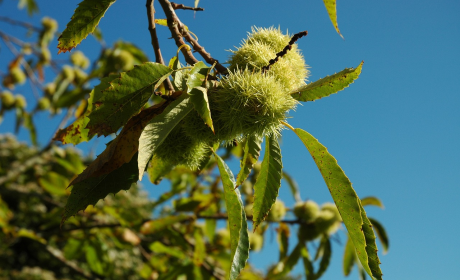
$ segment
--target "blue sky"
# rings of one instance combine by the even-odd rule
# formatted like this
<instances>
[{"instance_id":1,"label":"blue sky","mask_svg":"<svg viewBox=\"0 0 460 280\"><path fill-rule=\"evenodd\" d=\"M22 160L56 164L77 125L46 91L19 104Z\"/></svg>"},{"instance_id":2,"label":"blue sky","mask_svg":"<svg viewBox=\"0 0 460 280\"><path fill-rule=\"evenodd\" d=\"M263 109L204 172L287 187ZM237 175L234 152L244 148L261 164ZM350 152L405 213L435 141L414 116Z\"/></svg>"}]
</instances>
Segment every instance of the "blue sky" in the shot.
<instances>
[{"instance_id":1,"label":"blue sky","mask_svg":"<svg viewBox=\"0 0 460 280\"><path fill-rule=\"evenodd\" d=\"M309 35L298 42L311 71L310 82L348 67L355 67L364 59L363 72L358 80L346 90L332 96L300 106L292 115L291 125L307 130L329 149L352 182L359 196L379 196L385 205L385 210L368 208L368 215L379 219L386 227L391 241L389 253L381 257L384 279L458 279L456 268L459 261L460 239L454 235L460 229L456 221L460 216L460 211L457 205L460 194L459 172L460 162L460 96L458 72L460 61L460 1L338 1L338 22L345 41L336 34L328 17L322 1L290 1L282 5L280 1L211 1L202 0L199 5L205 8L205 12L178 11L179 18L199 37L199 42L216 58L224 62L229 55L228 50L238 46L252 26L278 26L292 33L308 30ZM136 43L154 60L148 32L144 1L118 1L109 10L100 25L108 45L120 39ZM303 199L310 198L321 203L332 200L317 168L303 145L291 132L286 130L283 134L282 149L284 167L298 182ZM61 32L79 1L38 1L42 15L48 15L59 20ZM276 261L276 243L268 234L266 241L273 245L261 252L251 255L251 261L261 268ZM343 246L334 243L332 264L323 279L344 279L341 264ZM159 27L159 38L164 57L168 59L176 53L176 48L167 29ZM28 19L25 12L16 10L17 1L4 0L0 8L0 15L21 19ZM93 38L89 38L77 47L94 59L100 49ZM48 116L41 114L37 120L51 134L59 123L49 121ZM0 127L0 132L12 131L12 116L8 115ZM286 185L280 191L280 198L289 204L293 201ZM0 30L11 34L24 31L0 22ZM3 67L10 57L6 49L2 44L0 62ZM44 145L51 136L44 133L38 137ZM160 192L153 186L146 185L152 196ZM29 97L30 86L17 88ZM21 131L19 137L24 140L28 139L27 132ZM157 3L157 18L163 17ZM33 16L32 21L38 23L41 18ZM303 267L296 267L296 272L303 272ZM347 279L358 279L356 273ZM86 150L89 145L82 145L81 149ZM68 58L66 53L57 58ZM183 3L193 5L193 0Z\"/></svg>"}]
</instances>

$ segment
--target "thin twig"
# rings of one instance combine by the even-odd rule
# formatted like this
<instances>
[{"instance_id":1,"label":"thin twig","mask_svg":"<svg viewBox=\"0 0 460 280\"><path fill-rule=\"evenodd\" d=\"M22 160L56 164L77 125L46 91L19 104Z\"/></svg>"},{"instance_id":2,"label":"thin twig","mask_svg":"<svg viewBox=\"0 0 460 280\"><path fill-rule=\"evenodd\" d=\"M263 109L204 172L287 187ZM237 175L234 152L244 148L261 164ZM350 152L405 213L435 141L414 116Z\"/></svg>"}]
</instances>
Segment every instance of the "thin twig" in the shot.
<instances>
[{"instance_id":1,"label":"thin twig","mask_svg":"<svg viewBox=\"0 0 460 280\"><path fill-rule=\"evenodd\" d=\"M285 46L283 50L277 53L275 58L270 60L268 65L263 67L262 68L262 73L263 73L269 70L272 65L276 63L279 59L279 58L284 56L287 52L288 51L292 49L292 45L299 39L302 37L307 35L308 33L308 31L303 31L298 33L297 33L294 35L293 36L288 44L288 45Z\"/></svg>"},{"instance_id":2,"label":"thin twig","mask_svg":"<svg viewBox=\"0 0 460 280\"><path fill-rule=\"evenodd\" d=\"M147 14L148 20L148 28L151 38L151 42L155 55L156 62L165 65L164 59L163 59L160 48L158 38L156 32L156 27L154 19L155 10L154 7L153 0L147 0L146 3ZM166 91L169 92L173 91L173 87L170 80L169 79L165 79L164 84Z\"/></svg>"},{"instance_id":3,"label":"thin twig","mask_svg":"<svg viewBox=\"0 0 460 280\"><path fill-rule=\"evenodd\" d=\"M167 23L173 37L178 47L184 45L185 43L182 37L185 37L188 42L192 45L193 49L199 53L207 63L212 64L216 63L216 69L219 73L224 74L228 74L227 68L222 65L215 59L200 45L197 42L189 33L182 22L178 18L172 5L168 0L159 0L167 18ZM186 62L193 65L199 61L193 56L192 52L186 49L187 48L182 48L181 50L185 58Z\"/></svg>"},{"instance_id":4,"label":"thin twig","mask_svg":"<svg viewBox=\"0 0 460 280\"><path fill-rule=\"evenodd\" d=\"M200 11L204 11L204 8L198 7L194 8L196 7L185 6L184 4L179 4L172 2L171 3L171 4L174 10L182 9L183 10L187 10Z\"/></svg>"},{"instance_id":5,"label":"thin twig","mask_svg":"<svg viewBox=\"0 0 460 280\"><path fill-rule=\"evenodd\" d=\"M20 21L14 20L10 18L2 16L0 16L0 21L3 21L13 25L15 25L27 28L37 32L41 32L42 29L33 25L29 23Z\"/></svg>"}]
</instances>

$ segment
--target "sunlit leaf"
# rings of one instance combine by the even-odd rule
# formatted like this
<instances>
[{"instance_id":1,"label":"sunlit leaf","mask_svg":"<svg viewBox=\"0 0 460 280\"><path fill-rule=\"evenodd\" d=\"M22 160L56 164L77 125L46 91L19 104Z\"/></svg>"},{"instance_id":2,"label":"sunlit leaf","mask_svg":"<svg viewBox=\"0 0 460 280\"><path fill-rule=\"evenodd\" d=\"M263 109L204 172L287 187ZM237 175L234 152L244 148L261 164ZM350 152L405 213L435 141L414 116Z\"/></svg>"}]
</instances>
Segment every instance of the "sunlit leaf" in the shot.
<instances>
[{"instance_id":1,"label":"sunlit leaf","mask_svg":"<svg viewBox=\"0 0 460 280\"><path fill-rule=\"evenodd\" d=\"M388 252L389 244L389 239L385 229L381 223L376 220L372 218L369 218L370 221L376 233L379 238L383 248L384 252L384 254Z\"/></svg>"},{"instance_id":2,"label":"sunlit leaf","mask_svg":"<svg viewBox=\"0 0 460 280\"><path fill-rule=\"evenodd\" d=\"M79 4L66 28L58 39L59 43L58 42L59 53L62 52L70 51L74 48L91 33L94 31L107 10L116 0L83 0Z\"/></svg>"},{"instance_id":3,"label":"sunlit leaf","mask_svg":"<svg viewBox=\"0 0 460 280\"><path fill-rule=\"evenodd\" d=\"M31 239L39 242L43 244L46 244L47 242L44 238L37 235L37 233L31 230L23 228L22 228L18 230L16 234L19 237L23 237Z\"/></svg>"},{"instance_id":4,"label":"sunlit leaf","mask_svg":"<svg viewBox=\"0 0 460 280\"><path fill-rule=\"evenodd\" d=\"M356 261L356 255L354 246L352 241L348 236L347 241L347 242L345 246L343 260L343 271L345 276L348 276L351 272L352 268Z\"/></svg>"},{"instance_id":5,"label":"sunlit leaf","mask_svg":"<svg viewBox=\"0 0 460 280\"><path fill-rule=\"evenodd\" d=\"M254 231L260 223L264 220L277 198L279 189L281 185L282 169L281 153L278 141L274 136L266 137L266 142L264 158L262 162L261 169L254 186L254 200L253 213Z\"/></svg>"},{"instance_id":6,"label":"sunlit leaf","mask_svg":"<svg viewBox=\"0 0 460 280\"><path fill-rule=\"evenodd\" d=\"M371 197L366 197L362 199L361 198L361 202L362 206L372 205L384 209L384 205L383 204L379 198L370 196Z\"/></svg>"},{"instance_id":7,"label":"sunlit leaf","mask_svg":"<svg viewBox=\"0 0 460 280\"><path fill-rule=\"evenodd\" d=\"M194 88L202 86L205 81L206 77L207 76L210 69L210 67L209 67L201 61L198 61L193 67L190 72L190 76L188 80L187 81L188 90L187 91L188 93Z\"/></svg>"},{"instance_id":8,"label":"sunlit leaf","mask_svg":"<svg viewBox=\"0 0 460 280\"><path fill-rule=\"evenodd\" d=\"M149 246L150 250L156 254L166 254L177 258L182 260L187 259L188 259L187 255L181 250L177 248L170 246L166 246L160 242L156 241Z\"/></svg>"},{"instance_id":9,"label":"sunlit leaf","mask_svg":"<svg viewBox=\"0 0 460 280\"><path fill-rule=\"evenodd\" d=\"M236 184L232 173L224 161L218 155L213 153L217 160L218 167L220 172L224 190L224 195L228 216L228 223L230 232L231 246L231 257L232 261L229 279L233 280L237 278L242 270L245 266L249 255L249 241L246 216L240 194L238 189L235 189Z\"/></svg>"},{"instance_id":10,"label":"sunlit leaf","mask_svg":"<svg viewBox=\"0 0 460 280\"><path fill-rule=\"evenodd\" d=\"M329 239L327 236L323 236L322 240L321 241L321 245L323 253L322 256L319 266L318 270L315 275L315 279L319 279L327 269L330 263L332 253L331 248L331 244Z\"/></svg>"},{"instance_id":11,"label":"sunlit leaf","mask_svg":"<svg viewBox=\"0 0 460 280\"><path fill-rule=\"evenodd\" d=\"M321 98L326 97L337 92L342 90L346 88L358 78L361 72L363 63L362 61L356 68L347 68L338 73L318 80L314 82L310 83L303 87L291 93L291 96L295 99L299 101L314 101Z\"/></svg>"},{"instance_id":12,"label":"sunlit leaf","mask_svg":"<svg viewBox=\"0 0 460 280\"><path fill-rule=\"evenodd\" d=\"M39 184L49 193L58 196L65 195L66 193L66 187L68 186L69 180L65 177L55 172L50 171L46 173L38 179Z\"/></svg>"},{"instance_id":13,"label":"sunlit leaf","mask_svg":"<svg viewBox=\"0 0 460 280\"><path fill-rule=\"evenodd\" d=\"M169 134L190 111L193 110L193 105L187 95L184 94L170 104L162 113L151 120L144 129L139 139L139 164L138 168L139 180L141 180L148 162L156 150L163 142Z\"/></svg>"},{"instance_id":14,"label":"sunlit leaf","mask_svg":"<svg viewBox=\"0 0 460 280\"><path fill-rule=\"evenodd\" d=\"M380 272L378 257L375 250L375 237L366 215L358 197L352 186L350 181L338 164L336 160L321 143L307 132L301 129L293 129L307 148L318 167L340 213L344 223L354 244L359 259L367 273L377 279L381 279L381 270Z\"/></svg>"},{"instance_id":15,"label":"sunlit leaf","mask_svg":"<svg viewBox=\"0 0 460 280\"><path fill-rule=\"evenodd\" d=\"M158 232L176 223L186 220L190 219L190 216L183 214L178 214L180 215L172 216L167 216L167 217L149 221L145 222L142 226L140 230L141 233L146 235L149 234L153 234Z\"/></svg>"},{"instance_id":16,"label":"sunlit leaf","mask_svg":"<svg viewBox=\"0 0 460 280\"><path fill-rule=\"evenodd\" d=\"M103 253L98 243L94 242L91 242L91 244L87 244L87 246L85 246L85 251L86 261L92 271L100 275L104 275L108 272L105 269L105 265Z\"/></svg>"},{"instance_id":17,"label":"sunlit leaf","mask_svg":"<svg viewBox=\"0 0 460 280\"><path fill-rule=\"evenodd\" d=\"M87 125L90 134L107 135L115 132L127 122L130 118L141 110L155 90L155 87L162 83L160 82L169 76L172 70L165 66L157 63L149 62L136 66L128 72L119 73L118 77L109 82L110 86L103 91L103 95L98 100L94 102L94 108L88 117L90 120Z\"/></svg>"},{"instance_id":18,"label":"sunlit leaf","mask_svg":"<svg viewBox=\"0 0 460 280\"><path fill-rule=\"evenodd\" d=\"M38 7L35 0L19 0L18 6L20 10L21 9L25 7L26 7L27 11L29 16L31 16L35 13L38 13L39 11Z\"/></svg>"},{"instance_id":19,"label":"sunlit leaf","mask_svg":"<svg viewBox=\"0 0 460 280\"><path fill-rule=\"evenodd\" d=\"M211 115L211 111L209 105L208 97L207 93L207 89L200 86L193 88L189 93L191 102L192 102L196 111L202 119L207 126L214 132L213 121L212 123Z\"/></svg>"},{"instance_id":20,"label":"sunlit leaf","mask_svg":"<svg viewBox=\"0 0 460 280\"><path fill-rule=\"evenodd\" d=\"M240 163L241 170L237 176L237 180L236 182L237 186L241 185L246 179L249 175L254 165L257 161L259 157L261 148L261 144L263 140L263 137L251 136L247 136L243 150L243 156Z\"/></svg>"},{"instance_id":21,"label":"sunlit leaf","mask_svg":"<svg viewBox=\"0 0 460 280\"><path fill-rule=\"evenodd\" d=\"M206 251L205 244L203 240L202 235L197 229L194 234L195 245L193 257L193 262L195 266L201 266L206 256Z\"/></svg>"},{"instance_id":22,"label":"sunlit leaf","mask_svg":"<svg viewBox=\"0 0 460 280\"><path fill-rule=\"evenodd\" d=\"M91 177L76 183L72 183L73 187L70 195L67 201L62 218L61 224L68 218L76 214L78 211L86 209L87 206L96 204L99 200L104 198L111 193L115 194L122 190L128 190L131 186L137 182L137 156L134 156L129 163L123 164L119 169L115 170L108 174L102 175L98 177Z\"/></svg>"},{"instance_id":23,"label":"sunlit leaf","mask_svg":"<svg viewBox=\"0 0 460 280\"><path fill-rule=\"evenodd\" d=\"M337 33L343 38L342 33L341 35L340 31L338 27L337 18L336 4L336 0L323 0L331 21Z\"/></svg>"}]
</instances>

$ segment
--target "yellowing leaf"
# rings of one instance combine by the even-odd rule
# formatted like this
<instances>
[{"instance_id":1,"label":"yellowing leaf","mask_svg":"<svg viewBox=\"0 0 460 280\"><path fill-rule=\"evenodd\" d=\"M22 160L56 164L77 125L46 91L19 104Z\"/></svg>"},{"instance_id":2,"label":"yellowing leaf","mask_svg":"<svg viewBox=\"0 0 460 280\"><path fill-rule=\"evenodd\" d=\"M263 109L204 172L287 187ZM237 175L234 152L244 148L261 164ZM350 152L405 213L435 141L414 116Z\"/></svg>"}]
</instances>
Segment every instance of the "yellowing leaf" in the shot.
<instances>
[{"instance_id":1,"label":"yellowing leaf","mask_svg":"<svg viewBox=\"0 0 460 280\"><path fill-rule=\"evenodd\" d=\"M335 29L339 35L343 38L342 33L341 35L340 31L338 27L337 18L336 4L336 0L323 0L331 21Z\"/></svg>"}]
</instances>

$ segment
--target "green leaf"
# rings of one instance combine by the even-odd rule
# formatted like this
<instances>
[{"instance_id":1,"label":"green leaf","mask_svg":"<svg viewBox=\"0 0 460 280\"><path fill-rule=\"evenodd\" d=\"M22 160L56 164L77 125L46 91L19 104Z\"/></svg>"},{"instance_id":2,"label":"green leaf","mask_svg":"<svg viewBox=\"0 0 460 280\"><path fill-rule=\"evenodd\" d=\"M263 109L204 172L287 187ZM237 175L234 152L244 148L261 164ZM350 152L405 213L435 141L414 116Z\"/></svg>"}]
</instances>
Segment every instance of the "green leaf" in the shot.
<instances>
[{"instance_id":1,"label":"green leaf","mask_svg":"<svg viewBox=\"0 0 460 280\"><path fill-rule=\"evenodd\" d=\"M68 144L70 143L76 145L82 142L89 141L93 135L89 135L89 131L86 127L89 121L88 117L93 109L93 103L99 100L103 96L103 92L106 88L110 87L110 82L119 76L113 74L106 77L102 78L100 84L93 89L90 94L88 101L88 105L85 113L75 120L73 124L64 129L60 129L52 139L56 141L60 141L64 144Z\"/></svg>"},{"instance_id":2,"label":"green leaf","mask_svg":"<svg viewBox=\"0 0 460 280\"><path fill-rule=\"evenodd\" d=\"M240 194L238 189L235 189L236 184L235 183L234 177L231 171L222 159L215 153L213 154L216 158L222 181L224 190L224 195L228 216L228 223L230 232L231 246L231 256L232 262L230 270L230 275L229 279L233 280L237 278L241 271L245 267L249 254L249 241L246 216Z\"/></svg>"},{"instance_id":3,"label":"green leaf","mask_svg":"<svg viewBox=\"0 0 460 280\"><path fill-rule=\"evenodd\" d=\"M138 168L139 180L141 180L148 162L156 150L163 142L169 134L192 109L193 111L193 105L187 95L182 95L168 106L164 110L161 114L152 119L144 129L139 139L139 151Z\"/></svg>"},{"instance_id":4,"label":"green leaf","mask_svg":"<svg viewBox=\"0 0 460 280\"><path fill-rule=\"evenodd\" d=\"M308 250L305 244L302 244L301 253L303 261L305 271L306 279L309 280L313 280L317 279L315 277L313 263L311 262Z\"/></svg>"},{"instance_id":5,"label":"green leaf","mask_svg":"<svg viewBox=\"0 0 460 280\"><path fill-rule=\"evenodd\" d=\"M289 273L294 267L297 263L300 258L303 246L305 245L301 242L297 244L297 245L288 257L283 260L282 264L282 269L279 273L274 274L273 279L283 279L283 277L289 274Z\"/></svg>"},{"instance_id":6,"label":"green leaf","mask_svg":"<svg viewBox=\"0 0 460 280\"><path fill-rule=\"evenodd\" d=\"M190 93L192 89L202 86L210 69L210 67L209 67L201 61L198 61L193 67L190 72L190 76L187 81L187 87L188 85L187 93Z\"/></svg>"},{"instance_id":7,"label":"green leaf","mask_svg":"<svg viewBox=\"0 0 460 280\"><path fill-rule=\"evenodd\" d=\"M202 234L197 230L195 230L194 235L195 245L193 257L193 262L195 266L201 266L203 262L206 255L206 252L205 243L204 243Z\"/></svg>"},{"instance_id":8,"label":"green leaf","mask_svg":"<svg viewBox=\"0 0 460 280\"><path fill-rule=\"evenodd\" d=\"M37 137L36 128L33 122L33 115L25 112L24 115L24 124L23 122L24 127L28 129L29 131L30 136L32 144L36 146L38 145L37 141Z\"/></svg>"},{"instance_id":9,"label":"green leaf","mask_svg":"<svg viewBox=\"0 0 460 280\"><path fill-rule=\"evenodd\" d=\"M189 93L191 102L193 103L195 109L199 115L203 120L208 127L210 127L213 132L214 132L213 122L212 121L211 117L211 113L208 100L207 89L200 86L193 88Z\"/></svg>"},{"instance_id":10,"label":"green leaf","mask_svg":"<svg viewBox=\"0 0 460 280\"><path fill-rule=\"evenodd\" d=\"M331 21L337 33L343 38L343 37L338 27L337 19L336 4L336 0L323 0Z\"/></svg>"},{"instance_id":11,"label":"green leaf","mask_svg":"<svg viewBox=\"0 0 460 280\"><path fill-rule=\"evenodd\" d=\"M166 246L160 242L156 241L150 245L149 249L156 254L166 254L177 258L181 260L188 259L187 255L181 250L177 248L170 246Z\"/></svg>"},{"instance_id":12,"label":"green leaf","mask_svg":"<svg viewBox=\"0 0 460 280\"><path fill-rule=\"evenodd\" d=\"M111 172L111 173L96 177L89 177L75 184L74 184L63 213L61 224L68 218L76 214L78 211L86 209L87 206L96 204L99 200L104 198L111 193L115 194L122 190L128 190L131 186L137 182L137 156L133 156L130 162L124 164L119 168Z\"/></svg>"},{"instance_id":13,"label":"green leaf","mask_svg":"<svg viewBox=\"0 0 460 280\"><path fill-rule=\"evenodd\" d=\"M355 68L347 68L338 73L318 80L314 82L310 83L303 87L290 94L295 99L299 101L313 101L328 96L344 89L347 87L357 79L361 73L363 62L362 62Z\"/></svg>"},{"instance_id":14,"label":"green leaf","mask_svg":"<svg viewBox=\"0 0 460 280\"><path fill-rule=\"evenodd\" d=\"M249 175L254 165L257 161L259 157L261 148L261 144L263 140L263 137L253 136L247 136L243 150L243 157L240 164L241 170L237 176L237 180L236 182L237 186L241 185L246 179Z\"/></svg>"},{"instance_id":15,"label":"green leaf","mask_svg":"<svg viewBox=\"0 0 460 280\"><path fill-rule=\"evenodd\" d=\"M154 91L156 87L160 85L162 81L170 75L172 70L165 66L157 63L149 62L136 66L128 72L119 73L118 77L109 82L110 86L103 91L103 96L93 103L94 109L88 116L90 120L86 128L90 129L89 133L107 136L109 134L114 133L127 122L130 118L141 110L148 100Z\"/></svg>"},{"instance_id":16,"label":"green leaf","mask_svg":"<svg viewBox=\"0 0 460 280\"><path fill-rule=\"evenodd\" d=\"M150 161L150 162L147 168L147 173L149 177L149 180L154 184L159 184L162 178L174 168L174 165L171 164L159 158L154 155Z\"/></svg>"},{"instance_id":17,"label":"green leaf","mask_svg":"<svg viewBox=\"0 0 460 280\"><path fill-rule=\"evenodd\" d=\"M360 202L360 200L354 190L350 181L338 164L336 160L321 143L306 131L298 129L293 129L309 151L320 171L339 211L346 227L353 242L360 261L367 273L377 279L381 279L381 273L378 265L379 263L376 251L372 252L375 242L375 237Z\"/></svg>"},{"instance_id":18,"label":"green leaf","mask_svg":"<svg viewBox=\"0 0 460 280\"><path fill-rule=\"evenodd\" d=\"M173 216L167 216L167 217L149 221L145 222L142 226L140 230L141 233L145 235L149 234L153 234L158 232L178 222L180 222L191 219L190 218L190 216L183 214L179 214L181 215Z\"/></svg>"},{"instance_id":19,"label":"green leaf","mask_svg":"<svg viewBox=\"0 0 460 280\"><path fill-rule=\"evenodd\" d=\"M71 260L79 258L83 252L83 251L85 240L72 238L70 238L66 240L65 246L63 249L64 256L67 260Z\"/></svg>"},{"instance_id":20,"label":"green leaf","mask_svg":"<svg viewBox=\"0 0 460 280\"><path fill-rule=\"evenodd\" d=\"M38 5L37 5L35 0L19 0L18 7L20 9L26 7L27 11L29 16L31 16L35 13L38 13L39 11Z\"/></svg>"},{"instance_id":21,"label":"green leaf","mask_svg":"<svg viewBox=\"0 0 460 280\"><path fill-rule=\"evenodd\" d=\"M85 248L85 251L86 261L92 271L100 275L105 275L106 271L104 266L104 262L103 253L100 247L101 246L98 246L97 242L91 242L91 245L88 244Z\"/></svg>"},{"instance_id":22,"label":"green leaf","mask_svg":"<svg viewBox=\"0 0 460 280\"><path fill-rule=\"evenodd\" d=\"M299 191L297 182L287 173L283 171L282 176L283 176L282 178L287 182L293 196L296 202L302 202Z\"/></svg>"},{"instance_id":23,"label":"green leaf","mask_svg":"<svg viewBox=\"0 0 460 280\"><path fill-rule=\"evenodd\" d=\"M253 213L254 231L260 223L264 220L277 198L279 189L281 185L282 169L281 153L278 141L274 136L266 137L266 142L264 158L261 165L261 169L254 186L254 200Z\"/></svg>"},{"instance_id":24,"label":"green leaf","mask_svg":"<svg viewBox=\"0 0 460 280\"><path fill-rule=\"evenodd\" d=\"M361 200L362 207L363 206L371 205L376 206L382 209L384 209L384 206L380 199L376 197L372 197L366 197L362 199Z\"/></svg>"},{"instance_id":25,"label":"green leaf","mask_svg":"<svg viewBox=\"0 0 460 280\"><path fill-rule=\"evenodd\" d=\"M79 4L66 28L58 39L59 43L58 44L59 53L62 52L70 51L74 48L91 33L94 31L107 10L116 0L84 0Z\"/></svg>"},{"instance_id":26,"label":"green leaf","mask_svg":"<svg viewBox=\"0 0 460 280\"><path fill-rule=\"evenodd\" d=\"M356 261L356 255L354 246L352 241L348 236L347 241L347 242L345 246L343 260L343 271L345 276L348 276L351 272L352 268Z\"/></svg>"},{"instance_id":27,"label":"green leaf","mask_svg":"<svg viewBox=\"0 0 460 280\"><path fill-rule=\"evenodd\" d=\"M55 172L51 171L46 173L38 179L40 186L52 195L61 196L66 194L66 188L68 185L69 181L66 177L62 176Z\"/></svg>"},{"instance_id":28,"label":"green leaf","mask_svg":"<svg viewBox=\"0 0 460 280\"><path fill-rule=\"evenodd\" d=\"M279 245L279 259L280 261L284 259L287 255L288 249L290 230L290 229L288 225L284 223L279 223L279 227L277 230L277 238Z\"/></svg>"},{"instance_id":29,"label":"green leaf","mask_svg":"<svg viewBox=\"0 0 460 280\"><path fill-rule=\"evenodd\" d=\"M369 218L370 221L376 233L380 240L385 254L387 253L389 246L389 239L385 229L381 223L376 220L372 218Z\"/></svg>"},{"instance_id":30,"label":"green leaf","mask_svg":"<svg viewBox=\"0 0 460 280\"><path fill-rule=\"evenodd\" d=\"M331 244L329 239L327 236L323 236L321 243L322 250L323 252L318 271L316 273L314 278L319 279L327 269L330 263L332 253L331 248Z\"/></svg>"}]
</instances>

